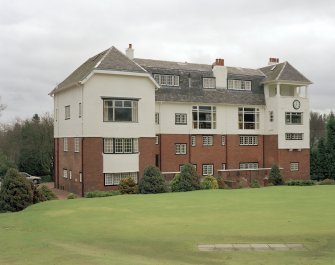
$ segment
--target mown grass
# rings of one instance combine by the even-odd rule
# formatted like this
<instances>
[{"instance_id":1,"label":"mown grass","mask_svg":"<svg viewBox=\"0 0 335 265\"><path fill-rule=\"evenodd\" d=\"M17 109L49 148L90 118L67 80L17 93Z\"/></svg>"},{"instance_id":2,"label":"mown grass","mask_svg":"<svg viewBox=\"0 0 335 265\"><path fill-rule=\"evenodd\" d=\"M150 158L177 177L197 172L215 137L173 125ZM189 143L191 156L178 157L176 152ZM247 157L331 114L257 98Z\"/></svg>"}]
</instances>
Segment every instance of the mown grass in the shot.
<instances>
[{"instance_id":1,"label":"mown grass","mask_svg":"<svg viewBox=\"0 0 335 265\"><path fill-rule=\"evenodd\" d=\"M258 265L281 264L335 264L335 186L289 187L285 186L256 189L199 191L183 193L172 193L156 195L130 195L91 199L82 199L63 201L51 201L35 205L19 213L0 214L0 264L106 264L182 264L253 264ZM197 245L203 243L304 243L308 251L272 251L198 252Z\"/></svg>"}]
</instances>

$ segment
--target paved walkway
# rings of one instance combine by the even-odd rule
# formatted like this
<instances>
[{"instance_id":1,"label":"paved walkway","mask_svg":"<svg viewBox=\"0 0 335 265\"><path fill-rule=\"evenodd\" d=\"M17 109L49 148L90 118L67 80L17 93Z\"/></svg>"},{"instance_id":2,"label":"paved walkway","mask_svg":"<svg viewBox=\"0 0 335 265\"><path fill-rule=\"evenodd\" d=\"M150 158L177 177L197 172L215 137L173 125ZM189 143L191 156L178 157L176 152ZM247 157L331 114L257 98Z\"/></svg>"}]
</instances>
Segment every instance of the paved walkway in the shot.
<instances>
[{"instance_id":1,"label":"paved walkway","mask_svg":"<svg viewBox=\"0 0 335 265\"><path fill-rule=\"evenodd\" d=\"M44 183L41 183L40 186L44 185L51 189L55 194L58 198L59 200L63 200L67 199L67 197L69 194L69 192L62 190L54 188L54 182L48 182Z\"/></svg>"},{"instance_id":2,"label":"paved walkway","mask_svg":"<svg viewBox=\"0 0 335 265\"><path fill-rule=\"evenodd\" d=\"M244 250L265 251L273 250L282 251L296 250L297 251L306 250L303 244L269 244L261 243L259 244L204 244L198 245L198 249L201 251L233 251Z\"/></svg>"}]
</instances>

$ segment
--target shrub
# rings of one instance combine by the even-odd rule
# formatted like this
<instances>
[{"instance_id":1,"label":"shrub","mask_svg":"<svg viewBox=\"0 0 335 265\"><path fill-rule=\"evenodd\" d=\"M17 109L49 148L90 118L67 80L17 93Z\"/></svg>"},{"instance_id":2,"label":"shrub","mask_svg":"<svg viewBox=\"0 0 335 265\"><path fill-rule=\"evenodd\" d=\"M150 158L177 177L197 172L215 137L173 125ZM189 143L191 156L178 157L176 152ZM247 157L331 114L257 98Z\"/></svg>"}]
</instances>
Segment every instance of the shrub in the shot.
<instances>
[{"instance_id":1,"label":"shrub","mask_svg":"<svg viewBox=\"0 0 335 265\"><path fill-rule=\"evenodd\" d=\"M269 178L269 183L273 184L274 185L283 185L284 183L283 178L280 171L279 167L277 165L273 165L270 171Z\"/></svg>"},{"instance_id":2,"label":"shrub","mask_svg":"<svg viewBox=\"0 0 335 265\"><path fill-rule=\"evenodd\" d=\"M122 178L119 185L119 190L121 193L122 194L134 194L138 193L138 187L132 177L124 177L126 178Z\"/></svg>"},{"instance_id":3,"label":"shrub","mask_svg":"<svg viewBox=\"0 0 335 265\"><path fill-rule=\"evenodd\" d=\"M202 182L201 183L201 188L204 189L217 189L219 188L218 183L215 177L211 176L206 176Z\"/></svg>"},{"instance_id":4,"label":"shrub","mask_svg":"<svg viewBox=\"0 0 335 265\"><path fill-rule=\"evenodd\" d=\"M93 191L91 192L87 192L85 195L86 198L105 197L113 196L120 195L121 195L121 192L119 191Z\"/></svg>"},{"instance_id":5,"label":"shrub","mask_svg":"<svg viewBox=\"0 0 335 265\"><path fill-rule=\"evenodd\" d=\"M227 185L225 184L224 179L222 176L218 176L216 179L218 184L218 188L220 189L224 189L227 188Z\"/></svg>"},{"instance_id":6,"label":"shrub","mask_svg":"<svg viewBox=\"0 0 335 265\"><path fill-rule=\"evenodd\" d=\"M40 193L44 196L46 200L53 200L58 199L54 192L46 186L44 185L42 185L39 190Z\"/></svg>"},{"instance_id":7,"label":"shrub","mask_svg":"<svg viewBox=\"0 0 335 265\"><path fill-rule=\"evenodd\" d=\"M13 212L20 211L24 209L33 203L33 192L31 186L31 184L26 178L22 177L16 169L11 168L7 172L3 180L0 191L0 212L6 212L8 211Z\"/></svg>"},{"instance_id":8,"label":"shrub","mask_svg":"<svg viewBox=\"0 0 335 265\"><path fill-rule=\"evenodd\" d=\"M291 186L309 186L317 184L314 182L316 181L310 180L290 180L286 182L286 185Z\"/></svg>"},{"instance_id":9,"label":"shrub","mask_svg":"<svg viewBox=\"0 0 335 265\"><path fill-rule=\"evenodd\" d=\"M139 192L143 194L156 193L161 193L166 192L167 188L166 187L164 178L158 168L154 166L149 166L145 168L143 177L140 181L139 188Z\"/></svg>"},{"instance_id":10,"label":"shrub","mask_svg":"<svg viewBox=\"0 0 335 265\"><path fill-rule=\"evenodd\" d=\"M67 197L67 199L75 199L78 197L73 193L69 193Z\"/></svg>"},{"instance_id":11,"label":"shrub","mask_svg":"<svg viewBox=\"0 0 335 265\"><path fill-rule=\"evenodd\" d=\"M237 184L237 188L245 188L249 187L249 185L247 179L244 177L243 177L239 179Z\"/></svg>"},{"instance_id":12,"label":"shrub","mask_svg":"<svg viewBox=\"0 0 335 265\"><path fill-rule=\"evenodd\" d=\"M319 182L318 184L321 185L335 185L335 180L333 179L327 179L329 178L325 179Z\"/></svg>"},{"instance_id":13,"label":"shrub","mask_svg":"<svg viewBox=\"0 0 335 265\"><path fill-rule=\"evenodd\" d=\"M48 182L52 182L53 180L51 175L44 175L46 176L41 176L41 182L43 183Z\"/></svg>"},{"instance_id":14,"label":"shrub","mask_svg":"<svg viewBox=\"0 0 335 265\"><path fill-rule=\"evenodd\" d=\"M171 183L171 189L173 192L190 191L195 190L200 188L200 182L199 178L196 173L195 167L191 164L186 164L182 166L180 174L176 174Z\"/></svg>"},{"instance_id":15,"label":"shrub","mask_svg":"<svg viewBox=\"0 0 335 265\"><path fill-rule=\"evenodd\" d=\"M254 179L253 179L250 186L252 188L260 188L261 187L258 181Z\"/></svg>"}]
</instances>

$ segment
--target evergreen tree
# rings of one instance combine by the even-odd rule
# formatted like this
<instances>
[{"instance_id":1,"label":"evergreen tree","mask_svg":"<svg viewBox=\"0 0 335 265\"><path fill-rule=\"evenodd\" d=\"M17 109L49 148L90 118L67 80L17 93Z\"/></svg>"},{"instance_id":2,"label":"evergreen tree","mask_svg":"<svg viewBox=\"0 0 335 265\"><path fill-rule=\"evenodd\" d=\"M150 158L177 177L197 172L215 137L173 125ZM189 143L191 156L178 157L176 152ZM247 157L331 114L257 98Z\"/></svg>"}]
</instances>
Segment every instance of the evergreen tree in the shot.
<instances>
[{"instance_id":1,"label":"evergreen tree","mask_svg":"<svg viewBox=\"0 0 335 265\"><path fill-rule=\"evenodd\" d=\"M284 181L279 168L277 165L273 165L270 171L269 178L269 183L272 183L274 185L283 185L284 183Z\"/></svg>"},{"instance_id":2,"label":"evergreen tree","mask_svg":"<svg viewBox=\"0 0 335 265\"><path fill-rule=\"evenodd\" d=\"M326 129L327 127L327 144L326 144L328 156L328 167L328 176L325 176L329 178L335 179L335 117L333 113L331 112L328 118L327 124Z\"/></svg>"},{"instance_id":3,"label":"evergreen tree","mask_svg":"<svg viewBox=\"0 0 335 265\"><path fill-rule=\"evenodd\" d=\"M320 178L321 180L329 177L330 172L329 165L329 156L327 147L325 143L325 139L322 137L319 141L317 150L316 159L317 163L316 170L319 180Z\"/></svg>"}]
</instances>

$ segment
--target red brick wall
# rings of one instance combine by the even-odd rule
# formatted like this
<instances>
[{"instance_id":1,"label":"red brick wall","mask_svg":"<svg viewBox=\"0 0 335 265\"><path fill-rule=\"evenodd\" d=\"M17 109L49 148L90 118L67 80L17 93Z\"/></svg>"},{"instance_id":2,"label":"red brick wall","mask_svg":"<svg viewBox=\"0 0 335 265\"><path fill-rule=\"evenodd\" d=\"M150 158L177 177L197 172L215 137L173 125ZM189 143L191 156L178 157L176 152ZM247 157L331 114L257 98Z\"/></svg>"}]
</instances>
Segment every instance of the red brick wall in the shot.
<instances>
[{"instance_id":1,"label":"red brick wall","mask_svg":"<svg viewBox=\"0 0 335 265\"><path fill-rule=\"evenodd\" d=\"M146 167L150 165L155 165L155 156L157 151L156 151L158 147L155 143L155 138L140 138L139 141L139 154L140 152L139 161L139 171L140 169L139 175L140 179L143 175L143 172Z\"/></svg>"},{"instance_id":2,"label":"red brick wall","mask_svg":"<svg viewBox=\"0 0 335 265\"><path fill-rule=\"evenodd\" d=\"M265 135L263 136L264 140L264 167L269 168L270 168L275 164L279 165L278 164L278 136L276 135Z\"/></svg>"},{"instance_id":3,"label":"red brick wall","mask_svg":"<svg viewBox=\"0 0 335 265\"><path fill-rule=\"evenodd\" d=\"M309 179L310 177L310 150L308 149L301 149L301 151L296 150L298 149L293 149L293 151L289 151L288 149L281 149L278 151L279 163L278 161L279 167L283 167L282 173L285 179L285 180L294 179ZM299 164L299 171L290 171L290 163L292 162L298 162Z\"/></svg>"}]
</instances>

